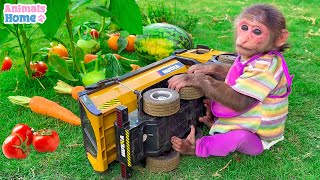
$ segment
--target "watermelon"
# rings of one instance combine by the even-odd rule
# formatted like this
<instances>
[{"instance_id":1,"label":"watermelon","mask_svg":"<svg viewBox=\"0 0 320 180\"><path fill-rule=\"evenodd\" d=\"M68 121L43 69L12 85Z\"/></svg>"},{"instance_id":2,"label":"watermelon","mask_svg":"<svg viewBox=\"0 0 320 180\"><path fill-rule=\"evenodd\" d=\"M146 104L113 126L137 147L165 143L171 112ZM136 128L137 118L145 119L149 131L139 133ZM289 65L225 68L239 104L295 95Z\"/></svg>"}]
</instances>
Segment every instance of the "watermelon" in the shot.
<instances>
[{"instance_id":1,"label":"watermelon","mask_svg":"<svg viewBox=\"0 0 320 180\"><path fill-rule=\"evenodd\" d=\"M177 26L165 23L155 23L145 26L143 29L143 35L137 35L134 46L137 54L143 60L147 63L151 63L160 60L169 56L177 49L190 49L194 46L191 38L187 32Z\"/></svg>"}]
</instances>

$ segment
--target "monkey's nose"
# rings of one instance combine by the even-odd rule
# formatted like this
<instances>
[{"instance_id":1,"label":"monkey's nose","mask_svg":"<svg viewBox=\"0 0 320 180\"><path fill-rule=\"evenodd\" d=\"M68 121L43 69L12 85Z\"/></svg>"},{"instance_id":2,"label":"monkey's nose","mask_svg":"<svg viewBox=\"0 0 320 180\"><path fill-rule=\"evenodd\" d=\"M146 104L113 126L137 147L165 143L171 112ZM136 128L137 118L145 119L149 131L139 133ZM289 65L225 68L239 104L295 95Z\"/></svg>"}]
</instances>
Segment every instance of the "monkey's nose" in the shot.
<instances>
[{"instance_id":1,"label":"monkey's nose","mask_svg":"<svg viewBox=\"0 0 320 180\"><path fill-rule=\"evenodd\" d=\"M244 33L242 34L238 34L237 38L236 39L236 45L240 45L241 46L247 43L249 39L248 35Z\"/></svg>"}]
</instances>

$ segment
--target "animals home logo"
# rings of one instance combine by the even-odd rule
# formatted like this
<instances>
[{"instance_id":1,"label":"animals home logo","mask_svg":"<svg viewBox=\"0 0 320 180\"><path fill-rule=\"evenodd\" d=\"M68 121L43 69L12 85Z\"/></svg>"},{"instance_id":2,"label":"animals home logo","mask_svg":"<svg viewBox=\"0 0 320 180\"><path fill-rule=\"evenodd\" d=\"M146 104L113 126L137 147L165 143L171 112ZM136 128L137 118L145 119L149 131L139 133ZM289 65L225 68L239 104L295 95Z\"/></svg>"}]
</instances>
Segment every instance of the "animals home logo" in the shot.
<instances>
[{"instance_id":1,"label":"animals home logo","mask_svg":"<svg viewBox=\"0 0 320 180\"><path fill-rule=\"evenodd\" d=\"M32 24L39 23L43 24L44 23L46 19L47 5L43 4L12 4L6 3L3 10L4 16L4 24Z\"/></svg>"}]
</instances>

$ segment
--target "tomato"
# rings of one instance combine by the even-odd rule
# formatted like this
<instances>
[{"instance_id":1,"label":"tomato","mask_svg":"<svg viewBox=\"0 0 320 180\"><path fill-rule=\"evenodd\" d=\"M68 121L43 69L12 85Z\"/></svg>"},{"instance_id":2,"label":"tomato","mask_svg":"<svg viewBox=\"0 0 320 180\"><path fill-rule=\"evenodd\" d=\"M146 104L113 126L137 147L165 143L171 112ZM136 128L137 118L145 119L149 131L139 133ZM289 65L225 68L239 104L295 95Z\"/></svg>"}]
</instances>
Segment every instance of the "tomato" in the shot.
<instances>
[{"instance_id":1,"label":"tomato","mask_svg":"<svg viewBox=\"0 0 320 180\"><path fill-rule=\"evenodd\" d=\"M29 145L31 144L33 136L33 132L31 128L28 125L24 124L17 124L12 130L12 134L17 133L21 135L22 135L23 140L24 139L27 139L27 143L25 144Z\"/></svg>"},{"instance_id":2,"label":"tomato","mask_svg":"<svg viewBox=\"0 0 320 180\"><path fill-rule=\"evenodd\" d=\"M6 71L11 69L12 65L12 59L8 57L5 57L3 62L1 71Z\"/></svg>"},{"instance_id":3,"label":"tomato","mask_svg":"<svg viewBox=\"0 0 320 180\"><path fill-rule=\"evenodd\" d=\"M99 38L99 32L97 30L93 29L91 29L90 33L93 38L95 39Z\"/></svg>"},{"instance_id":4,"label":"tomato","mask_svg":"<svg viewBox=\"0 0 320 180\"><path fill-rule=\"evenodd\" d=\"M135 48L134 50L134 42L136 38L136 36L134 35L130 35L125 38L128 40L128 43L125 49L126 49L126 51L130 52L134 52Z\"/></svg>"},{"instance_id":5,"label":"tomato","mask_svg":"<svg viewBox=\"0 0 320 180\"><path fill-rule=\"evenodd\" d=\"M33 63L34 62L30 62L30 68L32 72L32 77L43 77L48 69L48 68L45 62L41 61L40 61Z\"/></svg>"},{"instance_id":6,"label":"tomato","mask_svg":"<svg viewBox=\"0 0 320 180\"><path fill-rule=\"evenodd\" d=\"M118 51L118 39L121 37L117 34L113 34L115 35L111 35L108 40L107 42L109 47L114 51Z\"/></svg>"},{"instance_id":7,"label":"tomato","mask_svg":"<svg viewBox=\"0 0 320 180\"><path fill-rule=\"evenodd\" d=\"M28 155L30 151L30 146L29 146L26 144L27 140L22 137L24 136L18 133L14 133L7 137L3 143L2 148L3 153L5 156L5 157L10 159L11 158L19 159L26 158Z\"/></svg>"},{"instance_id":8,"label":"tomato","mask_svg":"<svg viewBox=\"0 0 320 180\"><path fill-rule=\"evenodd\" d=\"M97 59L98 55L90 54L86 54L84 58L84 63L86 64L96 59Z\"/></svg>"},{"instance_id":9,"label":"tomato","mask_svg":"<svg viewBox=\"0 0 320 180\"><path fill-rule=\"evenodd\" d=\"M56 45L51 48L50 47L49 55L50 57L50 54L54 54L58 55L62 58L68 58L68 52L66 48L61 44L57 44L59 45Z\"/></svg>"},{"instance_id":10,"label":"tomato","mask_svg":"<svg viewBox=\"0 0 320 180\"><path fill-rule=\"evenodd\" d=\"M53 130L47 129L43 129L38 131L33 134L33 139L32 143L34 147L35 150L39 152L51 152L55 151L58 147L60 140L57 132Z\"/></svg>"}]
</instances>

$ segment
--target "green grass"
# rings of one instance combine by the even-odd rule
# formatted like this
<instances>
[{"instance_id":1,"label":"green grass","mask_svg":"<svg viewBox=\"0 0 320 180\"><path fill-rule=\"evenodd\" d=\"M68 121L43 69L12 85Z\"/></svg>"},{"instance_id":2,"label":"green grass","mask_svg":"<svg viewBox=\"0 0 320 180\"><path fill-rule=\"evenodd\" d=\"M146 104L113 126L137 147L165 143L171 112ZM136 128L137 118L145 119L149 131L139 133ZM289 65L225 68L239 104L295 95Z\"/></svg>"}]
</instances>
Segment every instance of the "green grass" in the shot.
<instances>
[{"instance_id":1,"label":"green grass","mask_svg":"<svg viewBox=\"0 0 320 180\"><path fill-rule=\"evenodd\" d=\"M293 46L284 55L286 59L291 73L295 75L292 93L290 99L289 115L286 124L285 141L281 142L271 149L258 156L254 157L234 153L226 157L199 158L187 156L182 156L179 167L174 172L164 173L151 173L146 169L139 167L134 168L133 179L219 179L214 175L218 170L223 179L318 179L320 170L320 111L319 107L320 97L320 52L318 47L320 43L319 24L320 17L318 5L320 4L319 0L308 1L292 0L268 0L222 1L202 0L198 1L184 0L177 0L176 4L179 9L187 9L187 12L198 18L198 22L191 32L193 36L195 44L205 44L214 49L231 52L233 48L233 21L237 14L245 7L257 2L267 2L278 6L285 14L290 34L289 43ZM110 164L107 172L102 175L95 173L86 157L82 137L81 128L72 126L56 120L33 113L28 109L11 104L6 97L13 95L33 96L39 95L60 103L79 115L79 106L70 96L57 94L53 90L53 86L60 77L53 72L49 72L46 77L40 80L46 89L43 89L37 81L26 79L19 50L17 48L12 54L15 63L11 71L0 73L0 110L0 139L1 143L9 134L14 125L18 123L26 123L38 130L45 127L54 129L59 132L61 142L59 148L54 153L37 153L33 150L25 160L8 160L0 153L0 179L113 179L119 177L120 171L118 162ZM97 17L87 11L79 11L75 16L75 25L91 19L99 21ZM48 44L48 40L38 40L31 45L36 50ZM65 39L67 38L65 30L62 25L58 35ZM143 7L148 3L154 3L158 1L139 0L139 4ZM174 7L174 0L168 4ZM219 170L231 162L224 170ZM40 32L36 35L41 36Z\"/></svg>"}]
</instances>

